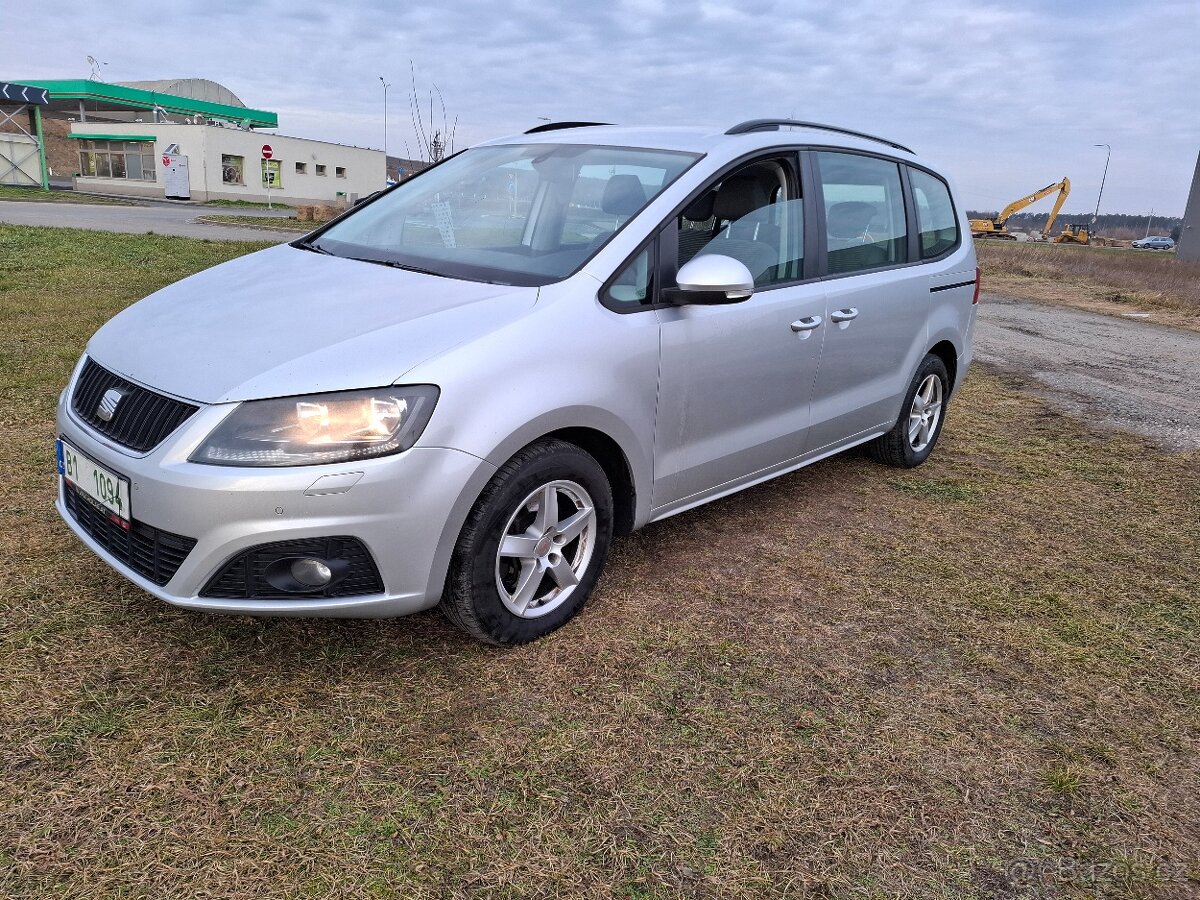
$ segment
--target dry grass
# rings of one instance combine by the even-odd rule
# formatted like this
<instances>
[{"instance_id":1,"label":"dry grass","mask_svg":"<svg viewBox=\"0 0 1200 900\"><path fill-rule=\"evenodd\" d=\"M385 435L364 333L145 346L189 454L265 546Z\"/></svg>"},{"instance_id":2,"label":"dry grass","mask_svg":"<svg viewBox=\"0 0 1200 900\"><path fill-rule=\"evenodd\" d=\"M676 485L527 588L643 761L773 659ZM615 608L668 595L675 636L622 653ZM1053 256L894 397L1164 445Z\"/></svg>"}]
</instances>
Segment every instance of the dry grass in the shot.
<instances>
[{"instance_id":1,"label":"dry grass","mask_svg":"<svg viewBox=\"0 0 1200 900\"><path fill-rule=\"evenodd\" d=\"M119 198L75 193L74 191L65 191L59 190L43 191L39 188L0 185L0 201L9 200L32 202L60 202L111 205L137 205L134 201Z\"/></svg>"},{"instance_id":2,"label":"dry grass","mask_svg":"<svg viewBox=\"0 0 1200 900\"><path fill-rule=\"evenodd\" d=\"M585 614L546 641L506 652L475 645L433 613L386 622L252 620L187 614L155 602L97 562L70 537L53 513L53 396L94 325L157 283L247 248L178 239L0 227L0 305L5 321L2 468L5 578L0 585L0 894L12 897L811 897L815 898L1194 897L1200 889L1200 600L1197 457L1163 455L1130 437L1099 438L1049 411L1010 381L974 371L933 459L917 472L887 471L851 454L654 526L616 544L608 573Z\"/></svg>"},{"instance_id":3,"label":"dry grass","mask_svg":"<svg viewBox=\"0 0 1200 900\"><path fill-rule=\"evenodd\" d=\"M256 228L268 228L276 230L293 231L301 233L306 233L313 230L316 226L313 222L302 222L293 217L283 216L272 216L228 215L221 214L217 215L204 215L197 217L197 221L226 225L235 225Z\"/></svg>"},{"instance_id":4,"label":"dry grass","mask_svg":"<svg viewBox=\"0 0 1200 900\"><path fill-rule=\"evenodd\" d=\"M1145 308L1169 311L1188 318L1200 318L1200 264L1178 260L1173 253L1082 247L1025 242L975 241L986 288L1042 300L1056 291L1070 295L1081 295L1092 302L1128 310Z\"/></svg>"}]
</instances>

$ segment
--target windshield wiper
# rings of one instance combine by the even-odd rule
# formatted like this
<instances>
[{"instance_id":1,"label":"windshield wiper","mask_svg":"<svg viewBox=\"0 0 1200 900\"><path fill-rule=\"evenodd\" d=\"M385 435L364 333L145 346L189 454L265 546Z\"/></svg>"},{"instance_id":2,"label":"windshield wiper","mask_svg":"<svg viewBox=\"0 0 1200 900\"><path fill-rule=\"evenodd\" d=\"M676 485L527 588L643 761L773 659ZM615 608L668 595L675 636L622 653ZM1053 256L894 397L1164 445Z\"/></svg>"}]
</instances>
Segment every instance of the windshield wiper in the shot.
<instances>
[{"instance_id":1,"label":"windshield wiper","mask_svg":"<svg viewBox=\"0 0 1200 900\"><path fill-rule=\"evenodd\" d=\"M334 254L327 250L310 241L299 241L292 244L296 248L320 254L333 256Z\"/></svg>"},{"instance_id":2,"label":"windshield wiper","mask_svg":"<svg viewBox=\"0 0 1200 900\"><path fill-rule=\"evenodd\" d=\"M439 277L451 277L444 273L391 260L386 260L354 257L356 260L403 270L411 272Z\"/></svg>"}]
</instances>

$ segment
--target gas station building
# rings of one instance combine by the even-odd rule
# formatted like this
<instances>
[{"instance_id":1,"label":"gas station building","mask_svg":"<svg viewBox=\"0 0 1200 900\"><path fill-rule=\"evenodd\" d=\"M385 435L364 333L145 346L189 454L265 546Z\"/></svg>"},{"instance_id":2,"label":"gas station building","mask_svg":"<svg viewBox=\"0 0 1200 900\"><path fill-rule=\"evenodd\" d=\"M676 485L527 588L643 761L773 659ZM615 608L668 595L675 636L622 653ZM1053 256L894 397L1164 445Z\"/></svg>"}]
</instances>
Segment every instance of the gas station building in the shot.
<instances>
[{"instance_id":1,"label":"gas station building","mask_svg":"<svg viewBox=\"0 0 1200 900\"><path fill-rule=\"evenodd\" d=\"M384 151L263 132L278 127L277 113L249 108L226 87L204 79L109 84L92 80L0 82L0 183L48 187L69 180L78 191L124 196L170 198L203 201L218 199L264 202L268 199L286 204L351 202L383 187L386 180Z\"/></svg>"}]
</instances>

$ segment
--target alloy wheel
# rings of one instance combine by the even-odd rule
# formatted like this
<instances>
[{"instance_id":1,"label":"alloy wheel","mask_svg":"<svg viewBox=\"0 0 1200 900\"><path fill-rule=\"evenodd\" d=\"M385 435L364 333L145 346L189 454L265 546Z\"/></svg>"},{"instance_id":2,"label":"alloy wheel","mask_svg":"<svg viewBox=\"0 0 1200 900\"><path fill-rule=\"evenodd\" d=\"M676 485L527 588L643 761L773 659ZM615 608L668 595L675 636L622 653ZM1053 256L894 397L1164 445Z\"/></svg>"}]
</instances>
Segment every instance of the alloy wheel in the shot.
<instances>
[{"instance_id":1,"label":"alloy wheel","mask_svg":"<svg viewBox=\"0 0 1200 900\"><path fill-rule=\"evenodd\" d=\"M923 380L914 397L909 415L907 435L912 450L919 453L929 445L936 434L942 413L943 401L943 387L941 379L935 374L930 374Z\"/></svg>"},{"instance_id":2,"label":"alloy wheel","mask_svg":"<svg viewBox=\"0 0 1200 900\"><path fill-rule=\"evenodd\" d=\"M535 618L548 614L567 600L581 581L595 549L596 514L592 498L582 486L573 481L557 480L536 488L517 507L504 528L496 556L496 584L500 598L508 610L518 617Z\"/></svg>"}]
</instances>

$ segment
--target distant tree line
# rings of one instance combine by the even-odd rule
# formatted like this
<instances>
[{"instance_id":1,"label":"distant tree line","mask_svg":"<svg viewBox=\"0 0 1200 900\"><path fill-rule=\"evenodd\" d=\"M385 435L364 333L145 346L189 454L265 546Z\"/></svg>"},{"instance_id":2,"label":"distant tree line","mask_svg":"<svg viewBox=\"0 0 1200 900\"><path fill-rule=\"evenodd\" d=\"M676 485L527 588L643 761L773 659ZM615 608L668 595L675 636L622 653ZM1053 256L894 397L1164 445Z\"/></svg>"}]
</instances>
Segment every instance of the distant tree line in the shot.
<instances>
[{"instance_id":1,"label":"distant tree line","mask_svg":"<svg viewBox=\"0 0 1200 900\"><path fill-rule=\"evenodd\" d=\"M1126 240L1141 238L1146 235L1148 222L1150 235L1168 235L1177 241L1182 228L1182 219L1173 217L1118 214L1101 214L1097 220L1095 234ZM1048 212L1030 213L1023 212L1011 215L1006 226L1010 231L1041 232L1048 218ZM1092 217L1090 213L1078 214L1059 214L1054 227L1055 233L1060 232L1064 226L1090 225ZM983 212L967 211L968 218L994 218L999 211Z\"/></svg>"}]
</instances>

